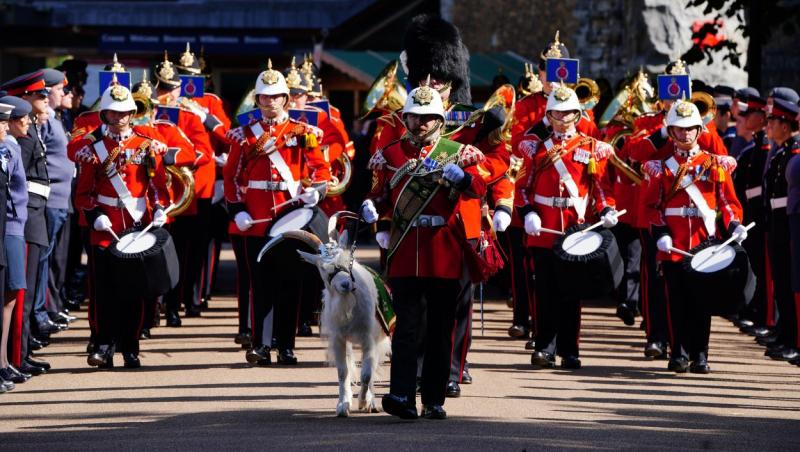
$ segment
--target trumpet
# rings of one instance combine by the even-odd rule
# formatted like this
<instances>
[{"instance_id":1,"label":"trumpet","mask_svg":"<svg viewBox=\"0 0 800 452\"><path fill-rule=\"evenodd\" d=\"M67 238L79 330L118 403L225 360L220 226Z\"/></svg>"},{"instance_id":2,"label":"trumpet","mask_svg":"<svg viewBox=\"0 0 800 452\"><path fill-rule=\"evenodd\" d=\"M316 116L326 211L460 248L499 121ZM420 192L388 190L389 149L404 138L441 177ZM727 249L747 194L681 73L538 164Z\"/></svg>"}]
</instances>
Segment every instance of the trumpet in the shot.
<instances>
[{"instance_id":1,"label":"trumpet","mask_svg":"<svg viewBox=\"0 0 800 452\"><path fill-rule=\"evenodd\" d=\"M598 84L593 79L581 77L575 87L575 92L584 111L588 111L593 109L596 106L600 99L600 90Z\"/></svg>"},{"instance_id":2,"label":"trumpet","mask_svg":"<svg viewBox=\"0 0 800 452\"><path fill-rule=\"evenodd\" d=\"M714 119L717 113L717 107L714 98L708 93L697 91L699 92L693 92L690 99L693 104L695 104L698 110L705 126Z\"/></svg>"}]
</instances>

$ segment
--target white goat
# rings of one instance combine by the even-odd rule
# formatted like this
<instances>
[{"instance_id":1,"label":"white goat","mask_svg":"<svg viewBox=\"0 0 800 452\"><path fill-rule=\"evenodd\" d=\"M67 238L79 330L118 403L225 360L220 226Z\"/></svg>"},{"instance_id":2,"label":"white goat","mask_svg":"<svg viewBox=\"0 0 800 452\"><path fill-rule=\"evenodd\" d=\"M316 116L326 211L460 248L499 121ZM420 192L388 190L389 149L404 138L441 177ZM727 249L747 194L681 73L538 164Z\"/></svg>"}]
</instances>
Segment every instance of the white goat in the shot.
<instances>
[{"instance_id":1,"label":"white goat","mask_svg":"<svg viewBox=\"0 0 800 452\"><path fill-rule=\"evenodd\" d=\"M366 267L352 260L351 250L347 246L347 231L337 240L324 245L318 240L318 255L297 250L302 258L318 268L325 286L323 290L323 308L320 321L321 335L328 340L328 355L337 368L339 384L339 398L336 409L337 417L348 417L352 398L352 377L355 372L352 351L352 344L360 345L362 352L359 404L359 410L373 413L378 412L374 397L374 379L382 359L390 353L391 348L389 340L376 316L378 292L373 274Z\"/></svg>"}]
</instances>

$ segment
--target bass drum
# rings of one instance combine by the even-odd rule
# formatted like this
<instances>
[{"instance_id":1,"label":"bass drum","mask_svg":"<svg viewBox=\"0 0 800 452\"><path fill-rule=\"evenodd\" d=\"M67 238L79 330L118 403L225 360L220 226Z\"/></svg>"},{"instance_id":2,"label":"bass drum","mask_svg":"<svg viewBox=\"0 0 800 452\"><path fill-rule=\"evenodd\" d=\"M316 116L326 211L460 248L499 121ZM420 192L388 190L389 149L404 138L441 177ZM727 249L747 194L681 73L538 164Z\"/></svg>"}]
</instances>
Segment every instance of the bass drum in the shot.
<instances>
[{"instance_id":1,"label":"bass drum","mask_svg":"<svg viewBox=\"0 0 800 452\"><path fill-rule=\"evenodd\" d=\"M691 249L692 257L685 257L682 263L685 276L696 300L705 304L710 315L729 316L737 313L752 300L755 290L756 278L753 272L746 252L742 246L734 242L714 252L721 243L719 239L710 239Z\"/></svg>"},{"instance_id":2,"label":"bass drum","mask_svg":"<svg viewBox=\"0 0 800 452\"><path fill-rule=\"evenodd\" d=\"M129 294L134 297L150 298L163 295L176 286L179 279L179 263L173 241L168 231L162 228L153 228L139 237L142 227L125 230L120 236L120 240L109 246L110 253L114 258L114 266L115 284L121 293Z\"/></svg>"},{"instance_id":3,"label":"bass drum","mask_svg":"<svg viewBox=\"0 0 800 452\"><path fill-rule=\"evenodd\" d=\"M315 206L296 208L285 212L278 216L268 231L267 241L285 232L301 230L314 234L324 243L328 243L329 239L328 230L328 216L319 208ZM291 239L287 239L270 249L263 257L262 262L273 263L278 262L282 273L294 275L308 274L310 268L318 275L316 268L300 259L296 251L301 250L314 253L319 250L312 249L303 241Z\"/></svg>"},{"instance_id":4,"label":"bass drum","mask_svg":"<svg viewBox=\"0 0 800 452\"><path fill-rule=\"evenodd\" d=\"M558 238L555 243L553 249L555 257L557 281L560 291L570 297L581 299L589 299L603 297L616 289L622 280L624 269L623 263L616 240L610 230L605 229L580 232L590 226L586 224L579 224L568 228L565 235Z\"/></svg>"}]
</instances>

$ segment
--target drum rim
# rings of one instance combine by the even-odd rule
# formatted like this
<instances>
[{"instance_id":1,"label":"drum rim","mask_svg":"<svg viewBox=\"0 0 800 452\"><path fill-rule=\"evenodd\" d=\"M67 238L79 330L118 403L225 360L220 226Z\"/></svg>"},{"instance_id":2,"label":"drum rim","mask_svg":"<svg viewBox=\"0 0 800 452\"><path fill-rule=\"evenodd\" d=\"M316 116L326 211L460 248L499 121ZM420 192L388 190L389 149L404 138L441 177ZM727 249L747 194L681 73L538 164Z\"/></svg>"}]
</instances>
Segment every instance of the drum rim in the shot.
<instances>
[{"instance_id":1,"label":"drum rim","mask_svg":"<svg viewBox=\"0 0 800 452\"><path fill-rule=\"evenodd\" d=\"M149 232L153 234L156 238L154 245L147 249L140 252L133 253L123 252L119 251L116 247L116 241L107 247L109 253L120 259L131 259L144 258L155 254L164 248L165 244L169 241L171 241L171 236L167 230L163 228L152 228ZM120 235L120 237L133 233L139 232L145 228L140 226L126 229Z\"/></svg>"},{"instance_id":2,"label":"drum rim","mask_svg":"<svg viewBox=\"0 0 800 452\"><path fill-rule=\"evenodd\" d=\"M584 255L575 255L566 252L563 247L563 243L569 235L589 227L589 224L584 223L571 226L565 231L565 235L558 237L554 243L552 249L557 258L564 261L579 262L588 262L599 258L605 255L604 250L610 246L610 242L615 239L610 230L604 228L599 230L596 229L592 231L600 235L602 239L600 246L592 252ZM567 257L570 259L565 259Z\"/></svg>"}]
</instances>

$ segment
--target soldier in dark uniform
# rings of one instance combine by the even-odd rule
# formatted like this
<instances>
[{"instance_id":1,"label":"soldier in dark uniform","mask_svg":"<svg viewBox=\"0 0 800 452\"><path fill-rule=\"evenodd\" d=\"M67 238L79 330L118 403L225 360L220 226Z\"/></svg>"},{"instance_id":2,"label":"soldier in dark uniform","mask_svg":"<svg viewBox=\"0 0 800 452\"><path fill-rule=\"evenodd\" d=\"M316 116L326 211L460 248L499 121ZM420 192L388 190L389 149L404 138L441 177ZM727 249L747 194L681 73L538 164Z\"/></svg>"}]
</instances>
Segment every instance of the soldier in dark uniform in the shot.
<instances>
[{"instance_id":1,"label":"soldier in dark uniform","mask_svg":"<svg viewBox=\"0 0 800 452\"><path fill-rule=\"evenodd\" d=\"M40 133L40 125L36 122L47 113L47 90L43 71L37 71L16 78L6 83L1 88L11 95L17 95L32 105L31 123L27 136L18 138L28 186L29 197L28 208L28 219L25 226L25 237L27 244L26 290L23 305L23 318L19 357L18 368L21 372L38 375L47 371L51 365L43 361L31 360L30 351L32 311L35 300L36 290L39 286L39 278L47 276L39 274L39 257L49 244L46 220L45 209L50 190L45 148Z\"/></svg>"},{"instance_id":2,"label":"soldier in dark uniform","mask_svg":"<svg viewBox=\"0 0 800 452\"><path fill-rule=\"evenodd\" d=\"M800 357L798 350L798 313L790 276L790 232L787 213L788 191L786 172L789 160L800 152L800 137L798 137L798 94L790 88L779 87L772 90L768 99L766 135L773 142L774 148L768 159L763 184L763 196L766 222L769 264L771 270L775 297L779 316L774 340L769 344L766 355L775 360L793 360Z\"/></svg>"}]
</instances>

